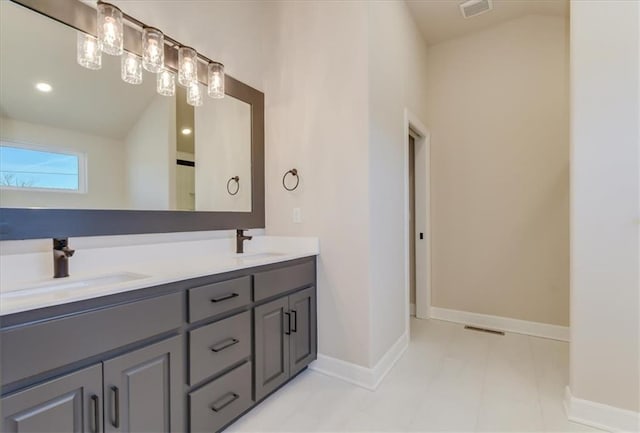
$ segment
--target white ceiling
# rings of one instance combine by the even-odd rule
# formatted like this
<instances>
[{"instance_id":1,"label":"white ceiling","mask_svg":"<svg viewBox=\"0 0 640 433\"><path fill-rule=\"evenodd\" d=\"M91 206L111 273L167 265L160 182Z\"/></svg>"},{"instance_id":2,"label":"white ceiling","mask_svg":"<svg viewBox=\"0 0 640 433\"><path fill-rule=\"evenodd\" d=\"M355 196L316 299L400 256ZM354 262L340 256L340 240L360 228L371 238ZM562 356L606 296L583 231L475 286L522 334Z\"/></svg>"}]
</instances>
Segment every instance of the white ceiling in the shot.
<instances>
[{"instance_id":1,"label":"white ceiling","mask_svg":"<svg viewBox=\"0 0 640 433\"><path fill-rule=\"evenodd\" d=\"M94 71L83 68L76 63L76 31L71 28L12 3L1 1L0 21L0 114L18 120L64 128L116 139L123 139L155 95L155 75L144 71L143 84L137 86L124 83L120 78L120 57L104 55L102 70ZM53 86L53 91L45 94L36 90L34 86L39 81L47 82Z\"/></svg>"},{"instance_id":2,"label":"white ceiling","mask_svg":"<svg viewBox=\"0 0 640 433\"><path fill-rule=\"evenodd\" d=\"M427 43L431 45L474 32L517 18L532 14L567 17L569 13L569 0L493 0L493 10L477 16L466 19L461 14L459 6L465 0L405 0Z\"/></svg>"}]
</instances>

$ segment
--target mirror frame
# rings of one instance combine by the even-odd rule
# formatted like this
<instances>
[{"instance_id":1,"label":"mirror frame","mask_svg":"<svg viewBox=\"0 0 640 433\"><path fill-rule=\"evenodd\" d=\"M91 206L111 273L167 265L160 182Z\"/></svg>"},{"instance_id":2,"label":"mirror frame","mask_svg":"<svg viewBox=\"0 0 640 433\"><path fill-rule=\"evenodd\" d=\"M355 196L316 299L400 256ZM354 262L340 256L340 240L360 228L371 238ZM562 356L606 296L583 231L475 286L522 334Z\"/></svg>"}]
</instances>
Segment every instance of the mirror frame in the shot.
<instances>
[{"instance_id":1,"label":"mirror frame","mask_svg":"<svg viewBox=\"0 0 640 433\"><path fill-rule=\"evenodd\" d=\"M0 208L0 240L8 240L139 234L259 228L265 228L264 149L264 94L226 74L225 79L225 93L251 105L251 140L252 208L251 212L183 211L165 210L126 210L27 208ZM48 0L11 0L12 2L78 30L95 35L96 21L96 10L78 0L52 1ZM125 50L141 53L141 31L125 24ZM177 49L165 44L165 64L173 69L177 70ZM199 61L199 77L206 77L206 65Z\"/></svg>"}]
</instances>

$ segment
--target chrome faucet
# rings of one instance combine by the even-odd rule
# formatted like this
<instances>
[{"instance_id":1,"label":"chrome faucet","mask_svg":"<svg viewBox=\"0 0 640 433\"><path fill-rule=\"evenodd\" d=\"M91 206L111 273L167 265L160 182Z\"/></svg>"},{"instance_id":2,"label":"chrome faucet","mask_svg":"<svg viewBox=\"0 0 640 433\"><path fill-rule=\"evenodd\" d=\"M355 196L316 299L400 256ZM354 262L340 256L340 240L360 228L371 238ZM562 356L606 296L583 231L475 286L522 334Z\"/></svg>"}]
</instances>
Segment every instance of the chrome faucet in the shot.
<instances>
[{"instance_id":1,"label":"chrome faucet","mask_svg":"<svg viewBox=\"0 0 640 433\"><path fill-rule=\"evenodd\" d=\"M240 254L245 252L244 251L244 241L247 240L251 240L253 236L245 236L243 232L247 229L237 229L236 232L236 253Z\"/></svg>"},{"instance_id":2,"label":"chrome faucet","mask_svg":"<svg viewBox=\"0 0 640 433\"><path fill-rule=\"evenodd\" d=\"M68 247L68 238L53 238L53 251L54 273L54 278L61 278L69 276L69 259L76 251Z\"/></svg>"}]
</instances>

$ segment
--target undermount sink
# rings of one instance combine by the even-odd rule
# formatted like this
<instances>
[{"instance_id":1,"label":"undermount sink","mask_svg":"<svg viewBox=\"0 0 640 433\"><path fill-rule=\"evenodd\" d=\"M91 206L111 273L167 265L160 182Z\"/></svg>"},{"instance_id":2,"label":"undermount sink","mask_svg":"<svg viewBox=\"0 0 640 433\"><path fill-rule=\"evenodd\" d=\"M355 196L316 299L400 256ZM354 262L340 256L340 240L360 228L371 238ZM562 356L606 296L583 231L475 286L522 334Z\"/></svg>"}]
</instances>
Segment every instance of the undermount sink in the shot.
<instances>
[{"instance_id":1,"label":"undermount sink","mask_svg":"<svg viewBox=\"0 0 640 433\"><path fill-rule=\"evenodd\" d=\"M146 275L124 272L96 277L73 280L56 280L49 282L35 285L22 289L4 292L0 294L0 298L5 301L15 300L33 296L45 296L53 298L68 296L70 291L81 289L89 289L141 279L149 277Z\"/></svg>"},{"instance_id":2,"label":"undermount sink","mask_svg":"<svg viewBox=\"0 0 640 433\"><path fill-rule=\"evenodd\" d=\"M237 259L248 260L258 260L272 258L285 255L285 253L275 252L250 252L248 253L235 254Z\"/></svg>"}]
</instances>

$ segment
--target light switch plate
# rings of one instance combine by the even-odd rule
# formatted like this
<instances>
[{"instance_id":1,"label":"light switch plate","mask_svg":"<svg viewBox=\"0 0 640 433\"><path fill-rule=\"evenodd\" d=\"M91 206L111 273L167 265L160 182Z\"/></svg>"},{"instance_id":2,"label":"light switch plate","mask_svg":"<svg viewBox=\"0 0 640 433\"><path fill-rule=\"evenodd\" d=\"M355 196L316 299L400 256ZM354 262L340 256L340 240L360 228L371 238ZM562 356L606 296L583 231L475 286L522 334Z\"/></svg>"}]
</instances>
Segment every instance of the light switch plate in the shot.
<instances>
[{"instance_id":1,"label":"light switch plate","mask_svg":"<svg viewBox=\"0 0 640 433\"><path fill-rule=\"evenodd\" d=\"M302 222L301 209L302 208L293 208L293 222L296 223L300 223Z\"/></svg>"}]
</instances>

